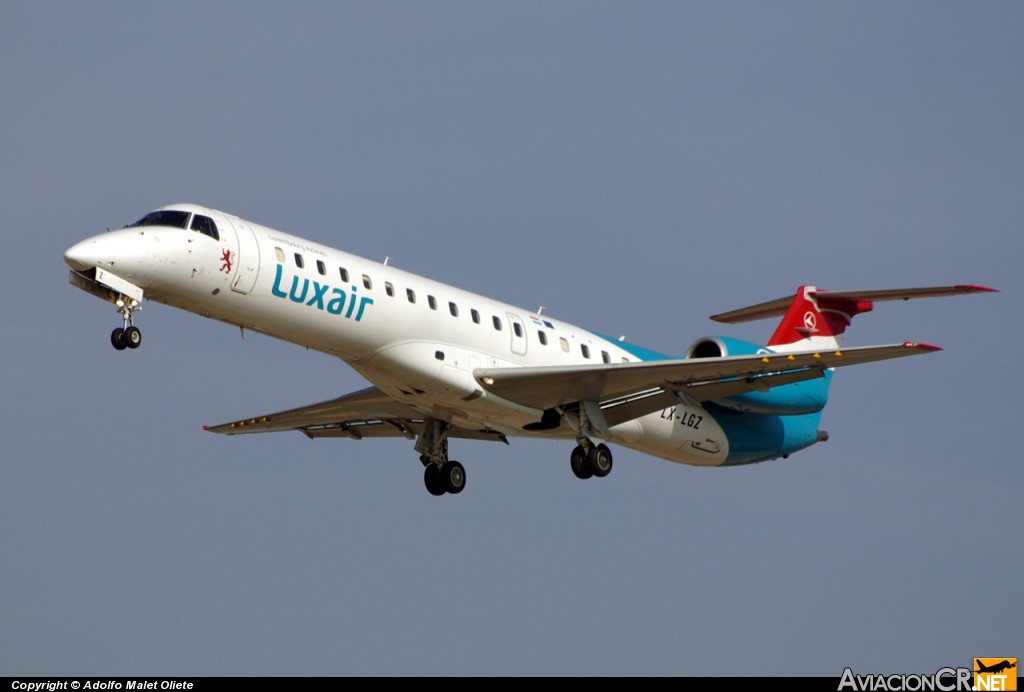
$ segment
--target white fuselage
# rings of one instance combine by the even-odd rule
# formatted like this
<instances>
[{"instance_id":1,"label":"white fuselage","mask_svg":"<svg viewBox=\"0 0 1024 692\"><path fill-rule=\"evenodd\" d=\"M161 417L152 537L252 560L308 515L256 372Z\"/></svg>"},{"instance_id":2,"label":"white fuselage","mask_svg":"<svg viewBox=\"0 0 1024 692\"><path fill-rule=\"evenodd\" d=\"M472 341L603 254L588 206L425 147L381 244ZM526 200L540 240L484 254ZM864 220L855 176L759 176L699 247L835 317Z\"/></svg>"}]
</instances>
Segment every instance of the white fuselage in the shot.
<instances>
[{"instance_id":1,"label":"white fuselage","mask_svg":"<svg viewBox=\"0 0 1024 692\"><path fill-rule=\"evenodd\" d=\"M483 390L472 376L477 368L572 365L629 362L647 359L651 354L578 327L396 268L196 205L175 205L165 208L205 215L215 221L220 238L185 229L156 226L130 227L92 237L68 250L67 261L77 270L100 268L142 288L146 298L337 356L387 394L431 416L473 428L488 428L510 436L573 437L565 426L546 432L527 432L522 426L539 421L543 412L509 402ZM679 402L674 407L612 427L605 437L614 442L673 461L697 465L719 465L728 455L728 439L714 419L699 405Z\"/></svg>"}]
</instances>

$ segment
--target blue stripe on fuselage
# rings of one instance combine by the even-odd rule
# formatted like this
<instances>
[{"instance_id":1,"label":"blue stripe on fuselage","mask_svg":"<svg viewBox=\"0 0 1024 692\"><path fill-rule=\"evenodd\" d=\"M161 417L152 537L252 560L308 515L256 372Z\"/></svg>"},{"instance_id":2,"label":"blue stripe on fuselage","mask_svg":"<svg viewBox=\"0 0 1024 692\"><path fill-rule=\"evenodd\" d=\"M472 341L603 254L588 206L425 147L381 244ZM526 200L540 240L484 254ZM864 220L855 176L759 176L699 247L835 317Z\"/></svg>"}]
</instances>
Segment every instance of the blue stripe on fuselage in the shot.
<instances>
[{"instance_id":1,"label":"blue stripe on fuselage","mask_svg":"<svg viewBox=\"0 0 1024 692\"><path fill-rule=\"evenodd\" d=\"M721 426L729 442L729 451L724 466L749 464L777 458L811 446L817 441L821 412L784 416L743 412L721 406L711 402L703 402L703 406ZM805 394L802 390L809 390L819 397L823 407L831 383L832 371L825 371L823 379L781 386L770 390L778 399ZM643 361L663 360L682 357L667 355L626 342L595 333L597 335Z\"/></svg>"},{"instance_id":2,"label":"blue stripe on fuselage","mask_svg":"<svg viewBox=\"0 0 1024 692\"><path fill-rule=\"evenodd\" d=\"M816 442L821 413L790 416L779 416L741 412L725 408L711 402L707 402L703 405L719 424L728 438L729 450L724 466L748 464L778 458L806 448Z\"/></svg>"},{"instance_id":3,"label":"blue stripe on fuselage","mask_svg":"<svg viewBox=\"0 0 1024 692\"><path fill-rule=\"evenodd\" d=\"M759 462L784 456L813 445L817 440L822 412L799 415L771 415L737 411L706 401L703 406L717 421L725 433L729 442L729 453L723 465L739 465ZM827 393L832 377L832 371L826 371L821 381ZM776 388L780 390L798 385L794 384Z\"/></svg>"}]
</instances>

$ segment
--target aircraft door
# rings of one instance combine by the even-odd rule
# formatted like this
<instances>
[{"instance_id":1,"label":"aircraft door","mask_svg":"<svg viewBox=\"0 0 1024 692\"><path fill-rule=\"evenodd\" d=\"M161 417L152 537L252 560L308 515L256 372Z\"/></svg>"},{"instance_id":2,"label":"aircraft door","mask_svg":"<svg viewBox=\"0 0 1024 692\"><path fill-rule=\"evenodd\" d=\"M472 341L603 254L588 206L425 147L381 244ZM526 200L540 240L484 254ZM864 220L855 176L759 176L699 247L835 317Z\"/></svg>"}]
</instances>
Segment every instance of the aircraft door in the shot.
<instances>
[{"instance_id":1,"label":"aircraft door","mask_svg":"<svg viewBox=\"0 0 1024 692\"><path fill-rule=\"evenodd\" d=\"M514 354L525 355L527 348L527 341L525 325L521 317L512 313L506 313L509 323L511 335L511 349Z\"/></svg>"},{"instance_id":2,"label":"aircraft door","mask_svg":"<svg viewBox=\"0 0 1024 692\"><path fill-rule=\"evenodd\" d=\"M259 246L255 233L248 223L239 219L228 220L234 229L238 243L238 251L236 259L236 273L231 285L233 291L247 295L254 287L259 271L260 260L259 255Z\"/></svg>"}]
</instances>

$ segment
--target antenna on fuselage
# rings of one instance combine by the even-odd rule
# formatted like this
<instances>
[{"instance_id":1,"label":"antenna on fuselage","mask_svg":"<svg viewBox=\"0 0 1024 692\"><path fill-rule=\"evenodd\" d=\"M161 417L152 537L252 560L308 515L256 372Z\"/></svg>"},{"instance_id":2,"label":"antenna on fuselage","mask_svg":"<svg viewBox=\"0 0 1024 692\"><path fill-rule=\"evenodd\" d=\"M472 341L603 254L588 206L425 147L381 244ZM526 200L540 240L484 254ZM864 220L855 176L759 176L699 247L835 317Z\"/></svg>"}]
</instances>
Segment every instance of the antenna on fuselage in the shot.
<instances>
[{"instance_id":1,"label":"antenna on fuselage","mask_svg":"<svg viewBox=\"0 0 1024 692\"><path fill-rule=\"evenodd\" d=\"M383 263L385 265L383 266L388 266L391 259L393 259L389 256L386 256Z\"/></svg>"}]
</instances>

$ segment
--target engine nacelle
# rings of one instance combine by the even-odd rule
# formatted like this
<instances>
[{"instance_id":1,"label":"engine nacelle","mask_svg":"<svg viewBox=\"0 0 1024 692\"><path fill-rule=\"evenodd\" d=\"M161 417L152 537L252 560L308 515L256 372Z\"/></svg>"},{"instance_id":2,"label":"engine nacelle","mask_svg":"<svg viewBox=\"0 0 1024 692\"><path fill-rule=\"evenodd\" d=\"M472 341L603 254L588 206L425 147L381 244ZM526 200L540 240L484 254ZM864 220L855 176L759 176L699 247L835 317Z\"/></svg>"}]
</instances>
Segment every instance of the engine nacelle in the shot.
<instances>
[{"instance_id":1,"label":"engine nacelle","mask_svg":"<svg viewBox=\"0 0 1024 692\"><path fill-rule=\"evenodd\" d=\"M751 355L772 352L763 345L728 337L716 336L700 338L690 346L686 353L686 358L702 358L732 356Z\"/></svg>"},{"instance_id":2,"label":"engine nacelle","mask_svg":"<svg viewBox=\"0 0 1024 692\"><path fill-rule=\"evenodd\" d=\"M826 404L830 380L830 375L824 377L776 387L766 392L754 391L714 401L718 405L739 411L771 415L801 415L815 413L822 410ZM719 357L753 355L772 352L768 347L754 343L727 337L715 336L698 339L690 346L686 354L686 358L715 358Z\"/></svg>"}]
</instances>

